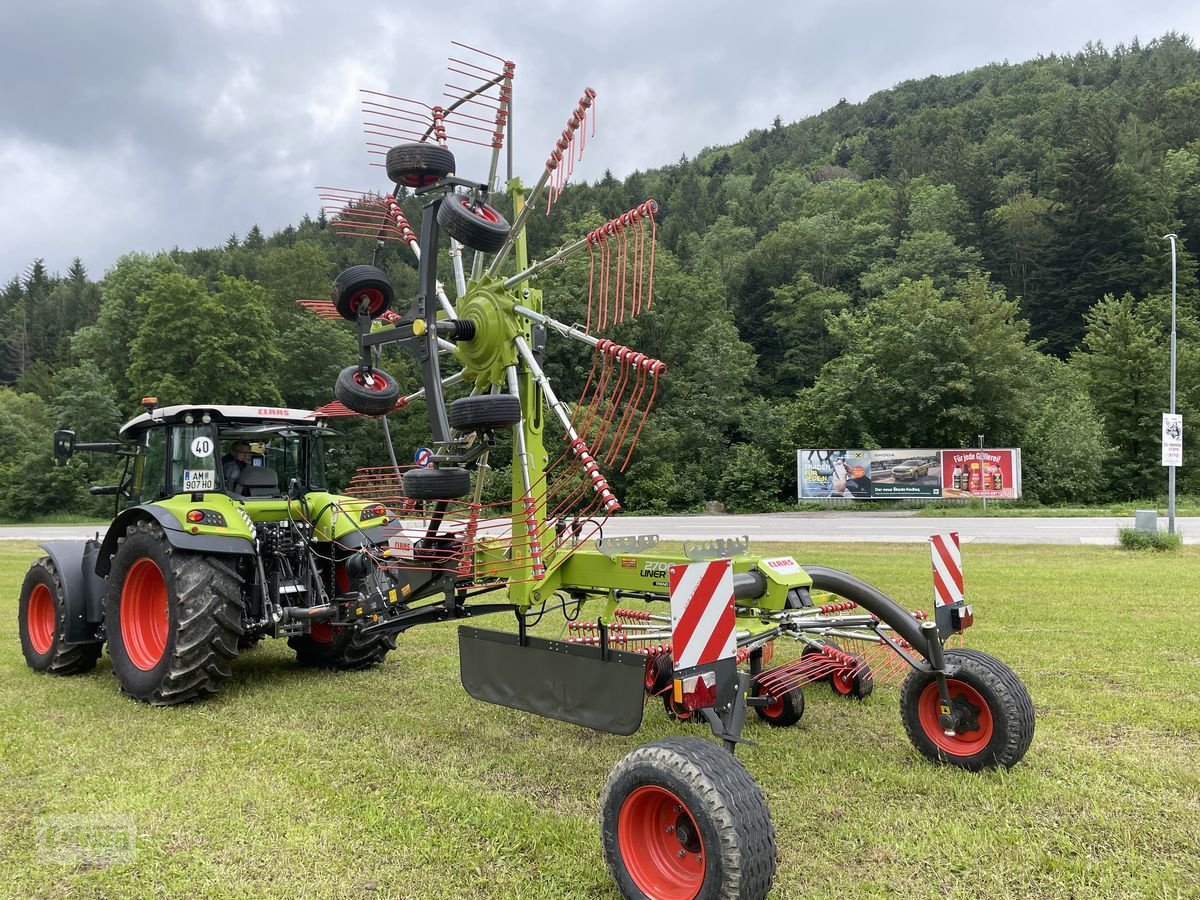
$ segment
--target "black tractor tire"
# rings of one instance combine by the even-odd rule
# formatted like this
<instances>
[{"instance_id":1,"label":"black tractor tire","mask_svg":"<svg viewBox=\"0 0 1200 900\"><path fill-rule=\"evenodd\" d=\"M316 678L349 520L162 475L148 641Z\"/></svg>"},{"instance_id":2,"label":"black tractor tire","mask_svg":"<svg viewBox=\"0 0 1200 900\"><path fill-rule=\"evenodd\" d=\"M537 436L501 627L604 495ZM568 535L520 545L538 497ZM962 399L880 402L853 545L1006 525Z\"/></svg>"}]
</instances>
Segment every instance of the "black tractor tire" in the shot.
<instances>
[{"instance_id":1,"label":"black tractor tire","mask_svg":"<svg viewBox=\"0 0 1200 900\"><path fill-rule=\"evenodd\" d=\"M395 638L390 635L363 635L354 628L345 626L330 626L326 623L315 623L310 634L289 638L288 644L296 653L297 662L302 666L343 670L358 670L373 667L383 662L388 652L396 648Z\"/></svg>"},{"instance_id":2,"label":"black tractor tire","mask_svg":"<svg viewBox=\"0 0 1200 900\"><path fill-rule=\"evenodd\" d=\"M382 416L392 411L400 394L399 385L391 375L376 369L371 370L367 373L362 372L358 366L349 366L342 370L337 379L334 388L335 397L352 411L369 416Z\"/></svg>"},{"instance_id":3,"label":"black tractor tire","mask_svg":"<svg viewBox=\"0 0 1200 900\"><path fill-rule=\"evenodd\" d=\"M870 667L861 657L855 656L856 661L853 669L845 670L834 670L829 677L829 682L835 695L857 700L861 700L871 695L874 688L873 673Z\"/></svg>"},{"instance_id":4,"label":"black tractor tire","mask_svg":"<svg viewBox=\"0 0 1200 900\"><path fill-rule=\"evenodd\" d=\"M463 468L417 468L405 472L403 478L405 495L414 500L448 500L461 498L471 491L471 480L469 471Z\"/></svg>"},{"instance_id":5,"label":"black tractor tire","mask_svg":"<svg viewBox=\"0 0 1200 900\"><path fill-rule=\"evenodd\" d=\"M456 166L455 157L449 149L430 143L407 143L397 145L389 150L385 158L385 167L388 178L394 183L411 188L418 188L431 185L455 171Z\"/></svg>"},{"instance_id":6,"label":"black tractor tire","mask_svg":"<svg viewBox=\"0 0 1200 900\"><path fill-rule=\"evenodd\" d=\"M449 425L453 428L466 433L492 431L517 425L522 417L520 398L510 394L498 394L462 397L455 400L448 406L447 415Z\"/></svg>"},{"instance_id":7,"label":"black tractor tire","mask_svg":"<svg viewBox=\"0 0 1200 900\"><path fill-rule=\"evenodd\" d=\"M652 742L633 750L613 768L601 794L600 824L603 849L608 868L622 895L627 898L661 897L738 898L766 898L774 878L777 853L774 828L765 799L749 773L733 755L710 741L693 737L675 737Z\"/></svg>"},{"instance_id":8,"label":"black tractor tire","mask_svg":"<svg viewBox=\"0 0 1200 900\"><path fill-rule=\"evenodd\" d=\"M219 557L181 551L172 547L156 521L135 522L119 541L108 580L105 608L107 640L114 673L123 692L135 699L158 706L170 706L214 695L231 676L231 661L237 657L244 605L241 590L242 579L231 565Z\"/></svg>"},{"instance_id":9,"label":"black tractor tire","mask_svg":"<svg viewBox=\"0 0 1200 900\"><path fill-rule=\"evenodd\" d=\"M65 646L67 614L65 590L61 576L50 557L42 557L32 564L23 581L18 604L18 629L22 652L29 667L35 671L58 675L70 675L92 670L101 654L102 644L98 642Z\"/></svg>"},{"instance_id":10,"label":"black tractor tire","mask_svg":"<svg viewBox=\"0 0 1200 900\"><path fill-rule=\"evenodd\" d=\"M372 319L377 318L390 309L394 299L394 292L388 276L381 270L372 265L355 265L341 272L333 282L332 291L332 299L339 314L348 321L356 321L360 305L365 301L367 305L367 314Z\"/></svg>"},{"instance_id":11,"label":"black tractor tire","mask_svg":"<svg viewBox=\"0 0 1200 900\"><path fill-rule=\"evenodd\" d=\"M805 708L805 700L803 692L798 686L777 694L772 690L763 685L761 680L773 671L767 668L755 678L752 690L753 696L758 697L769 695L773 701L770 705L753 707L759 719L774 727L789 727L798 723L803 716Z\"/></svg>"},{"instance_id":12,"label":"black tractor tire","mask_svg":"<svg viewBox=\"0 0 1200 900\"><path fill-rule=\"evenodd\" d=\"M438 224L463 245L471 249L483 252L496 252L506 242L510 229L509 224L499 212L485 203L480 202L473 205L469 195L450 193L443 199L437 214Z\"/></svg>"},{"instance_id":13,"label":"black tractor tire","mask_svg":"<svg viewBox=\"0 0 1200 900\"><path fill-rule=\"evenodd\" d=\"M948 736L938 723L940 700L935 677L929 673L913 670L903 683L900 693L901 713L906 732L916 749L929 759L972 771L999 767L1010 768L1022 759L1029 747L1035 730L1035 717L1032 701L1023 683L1005 664L983 652L967 649L945 650L946 666L958 666L958 671L946 681L955 713L966 716L966 724Z\"/></svg>"}]
</instances>

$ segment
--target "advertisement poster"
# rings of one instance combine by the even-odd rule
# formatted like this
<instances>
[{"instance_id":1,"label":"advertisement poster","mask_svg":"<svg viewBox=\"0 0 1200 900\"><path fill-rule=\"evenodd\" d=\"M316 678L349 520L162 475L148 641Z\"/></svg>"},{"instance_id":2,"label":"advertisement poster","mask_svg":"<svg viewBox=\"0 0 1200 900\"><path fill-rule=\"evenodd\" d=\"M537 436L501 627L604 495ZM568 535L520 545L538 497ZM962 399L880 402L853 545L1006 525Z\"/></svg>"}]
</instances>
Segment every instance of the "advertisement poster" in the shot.
<instances>
[{"instance_id":1,"label":"advertisement poster","mask_svg":"<svg viewBox=\"0 0 1200 900\"><path fill-rule=\"evenodd\" d=\"M943 450L941 470L943 498L977 498L1014 499L1020 496L1020 451L1015 449L964 449L960 450Z\"/></svg>"},{"instance_id":2,"label":"advertisement poster","mask_svg":"<svg viewBox=\"0 0 1200 900\"><path fill-rule=\"evenodd\" d=\"M869 451L854 449L836 449L832 450L798 450L798 482L800 499L823 499L838 498L869 499L871 495L871 460Z\"/></svg>"},{"instance_id":3,"label":"advertisement poster","mask_svg":"<svg viewBox=\"0 0 1200 900\"><path fill-rule=\"evenodd\" d=\"M874 450L850 449L805 449L797 452L799 500L839 499L968 499L972 498L1013 499L1020 497L1021 479L1020 449L884 449Z\"/></svg>"},{"instance_id":4,"label":"advertisement poster","mask_svg":"<svg viewBox=\"0 0 1200 900\"><path fill-rule=\"evenodd\" d=\"M940 498L942 494L941 463L941 451L933 449L872 450L873 499Z\"/></svg>"}]
</instances>

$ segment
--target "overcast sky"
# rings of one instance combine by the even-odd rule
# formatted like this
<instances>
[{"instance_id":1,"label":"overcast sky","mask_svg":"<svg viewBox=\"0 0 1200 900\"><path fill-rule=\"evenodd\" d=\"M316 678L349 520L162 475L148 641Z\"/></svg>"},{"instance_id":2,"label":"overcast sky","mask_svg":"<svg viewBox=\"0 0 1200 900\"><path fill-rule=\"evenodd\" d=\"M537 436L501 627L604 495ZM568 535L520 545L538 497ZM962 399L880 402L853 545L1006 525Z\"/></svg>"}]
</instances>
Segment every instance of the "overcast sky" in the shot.
<instances>
[{"instance_id":1,"label":"overcast sky","mask_svg":"<svg viewBox=\"0 0 1200 900\"><path fill-rule=\"evenodd\" d=\"M1113 0L1009 0L1001 3L875 0L795 0L791 3L627 0L417 3L410 0L190 0L5 0L0 39L0 282L24 271L36 256L63 272L77 254L96 278L123 252L215 245L258 224L267 234L318 210L316 184L365 189L388 187L380 169L369 166L358 89L380 90L434 104L440 102L455 39L514 61L517 174L532 183L586 85L597 91L597 127L573 180L597 180L608 167L619 177L695 155L705 147L730 143L779 116L788 123L818 112L845 98L855 103L902 80L956 72L997 61L1019 62L1041 54L1078 52L1088 40L1111 46L1175 31L1200 39L1200 2L1179 0L1136 3ZM485 178L484 157L454 145L464 177Z\"/></svg>"}]
</instances>

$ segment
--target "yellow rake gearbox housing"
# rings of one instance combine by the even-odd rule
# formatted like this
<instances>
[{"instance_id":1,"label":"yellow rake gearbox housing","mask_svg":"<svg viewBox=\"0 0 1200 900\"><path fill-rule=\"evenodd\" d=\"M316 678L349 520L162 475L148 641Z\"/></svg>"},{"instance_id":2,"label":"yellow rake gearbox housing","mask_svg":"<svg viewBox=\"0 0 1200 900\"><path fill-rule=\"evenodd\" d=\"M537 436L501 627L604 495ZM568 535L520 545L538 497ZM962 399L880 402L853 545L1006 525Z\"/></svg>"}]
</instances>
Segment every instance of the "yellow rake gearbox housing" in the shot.
<instances>
[{"instance_id":1,"label":"yellow rake gearbox housing","mask_svg":"<svg viewBox=\"0 0 1200 900\"><path fill-rule=\"evenodd\" d=\"M512 311L517 302L512 292L504 288L502 280L491 276L485 276L479 280L470 282L466 293L456 304L456 318L472 321L475 325L474 339L456 342L454 354L463 367L466 379L482 390L493 384L504 384L506 368L516 365L518 357L514 339L525 331L524 322Z\"/></svg>"}]
</instances>

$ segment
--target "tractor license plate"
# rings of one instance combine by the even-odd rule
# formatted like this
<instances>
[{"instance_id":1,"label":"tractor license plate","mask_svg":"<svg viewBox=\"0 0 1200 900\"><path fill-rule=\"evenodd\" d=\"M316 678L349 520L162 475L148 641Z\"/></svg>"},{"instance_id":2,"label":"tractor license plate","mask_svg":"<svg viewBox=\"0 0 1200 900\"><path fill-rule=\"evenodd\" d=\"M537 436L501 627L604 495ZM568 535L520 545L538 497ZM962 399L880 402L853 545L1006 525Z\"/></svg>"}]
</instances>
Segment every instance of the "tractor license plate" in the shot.
<instances>
[{"instance_id":1,"label":"tractor license plate","mask_svg":"<svg viewBox=\"0 0 1200 900\"><path fill-rule=\"evenodd\" d=\"M184 469L184 492L205 492L215 490L215 470L204 469L200 470L192 470Z\"/></svg>"}]
</instances>

